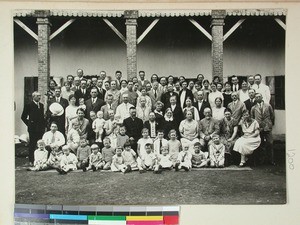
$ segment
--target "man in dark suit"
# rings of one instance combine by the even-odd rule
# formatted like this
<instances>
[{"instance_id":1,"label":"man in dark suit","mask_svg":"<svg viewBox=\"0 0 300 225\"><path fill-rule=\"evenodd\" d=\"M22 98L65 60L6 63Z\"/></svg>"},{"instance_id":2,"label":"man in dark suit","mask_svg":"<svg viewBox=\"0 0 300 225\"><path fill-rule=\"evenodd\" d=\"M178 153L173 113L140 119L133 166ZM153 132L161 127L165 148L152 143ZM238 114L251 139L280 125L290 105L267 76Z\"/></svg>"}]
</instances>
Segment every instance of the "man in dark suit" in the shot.
<instances>
[{"instance_id":1,"label":"man in dark suit","mask_svg":"<svg viewBox=\"0 0 300 225\"><path fill-rule=\"evenodd\" d=\"M232 82L231 88L232 86L232 91L236 92L241 89L241 84L240 86L239 80L237 76L233 75L231 78L231 84Z\"/></svg>"},{"instance_id":2,"label":"man in dark suit","mask_svg":"<svg viewBox=\"0 0 300 225\"><path fill-rule=\"evenodd\" d=\"M84 77L80 82L81 86L79 90L76 90L74 94L76 99L76 105L79 105L79 100L80 98L84 98L85 101L90 98L90 94L87 89L87 81Z\"/></svg>"},{"instance_id":3,"label":"man in dark suit","mask_svg":"<svg viewBox=\"0 0 300 225\"><path fill-rule=\"evenodd\" d=\"M159 90L159 84L156 80L154 83L153 81L153 85L151 90L147 92L149 97L150 97L152 105L153 110L155 107L155 105L157 101L161 101L162 92L163 91Z\"/></svg>"},{"instance_id":4,"label":"man in dark suit","mask_svg":"<svg viewBox=\"0 0 300 225\"><path fill-rule=\"evenodd\" d=\"M55 97L50 101L49 106L47 112L47 116L49 128L50 130L50 125L53 121L56 122L58 129L61 133L65 135L65 110L69 103L67 99L61 97L61 89L60 87L56 87L55 90ZM62 115L54 115L49 109L52 103L53 103L56 102L58 103L63 107L64 111Z\"/></svg>"},{"instance_id":5,"label":"man in dark suit","mask_svg":"<svg viewBox=\"0 0 300 225\"><path fill-rule=\"evenodd\" d=\"M170 106L170 97L175 96L177 104L179 105L179 96L178 94L174 92L174 88L173 85L169 84L167 86L167 92L163 94L162 95L161 100L164 104L165 106L165 110L169 104Z\"/></svg>"},{"instance_id":6,"label":"man in dark suit","mask_svg":"<svg viewBox=\"0 0 300 225\"><path fill-rule=\"evenodd\" d=\"M105 96L106 92L105 88L104 90L103 87L103 80L99 78L97 81L97 85L96 86L98 94L98 98L102 99L104 101Z\"/></svg>"},{"instance_id":7,"label":"man in dark suit","mask_svg":"<svg viewBox=\"0 0 300 225\"><path fill-rule=\"evenodd\" d=\"M211 108L210 104L206 101L204 99L204 92L202 91L198 91L197 94L197 100L194 104L194 107L196 107L198 111L200 119L201 120L205 117L204 113L204 109L207 108Z\"/></svg>"},{"instance_id":8,"label":"man in dark suit","mask_svg":"<svg viewBox=\"0 0 300 225\"><path fill-rule=\"evenodd\" d=\"M181 83L182 88L179 92L179 95L180 105L182 109L182 110L186 107L186 103L185 102L187 98L190 98L193 104L194 98L194 96L191 90L187 89L188 84L186 80Z\"/></svg>"},{"instance_id":9,"label":"man in dark suit","mask_svg":"<svg viewBox=\"0 0 300 225\"><path fill-rule=\"evenodd\" d=\"M255 96L256 92L254 89L250 88L248 92L249 96L249 99L245 101L244 102L245 105L247 110L250 112L252 107L256 104Z\"/></svg>"},{"instance_id":10,"label":"man in dark suit","mask_svg":"<svg viewBox=\"0 0 300 225\"><path fill-rule=\"evenodd\" d=\"M176 99L176 96L174 95L172 96L171 96L169 101L171 102L167 105L166 109L167 108L171 108L173 115L173 117L178 126L179 126L180 123L184 118L183 112Z\"/></svg>"},{"instance_id":11,"label":"man in dark suit","mask_svg":"<svg viewBox=\"0 0 300 225\"><path fill-rule=\"evenodd\" d=\"M45 131L45 125L44 110L44 106L41 102L40 104L41 94L37 92L33 92L32 95L32 101L28 104L25 105L21 116L22 121L25 123L28 129L29 137L29 163L33 165L34 159L34 152L36 148L37 141L42 138L43 135Z\"/></svg>"},{"instance_id":12,"label":"man in dark suit","mask_svg":"<svg viewBox=\"0 0 300 225\"><path fill-rule=\"evenodd\" d=\"M131 107L129 110L131 116L125 119L124 118L123 124L126 128L126 133L129 137L132 149L135 151L137 151L137 143L138 141L141 137L141 132L143 128L143 121L140 119L136 117L136 109L135 107Z\"/></svg>"},{"instance_id":13,"label":"man in dark suit","mask_svg":"<svg viewBox=\"0 0 300 225\"><path fill-rule=\"evenodd\" d=\"M146 88L146 86L149 82L150 84L150 81L145 79L145 72L143 71L139 71L139 75L140 79L138 81L139 89L138 87L139 92L143 87Z\"/></svg>"},{"instance_id":14,"label":"man in dark suit","mask_svg":"<svg viewBox=\"0 0 300 225\"><path fill-rule=\"evenodd\" d=\"M86 117L88 120L90 116L90 112L93 111L96 113L100 110L103 105L105 105L105 102L101 99L97 97L98 95L97 88L93 87L90 92L91 98L85 101L86 109Z\"/></svg>"},{"instance_id":15,"label":"man in dark suit","mask_svg":"<svg viewBox=\"0 0 300 225\"><path fill-rule=\"evenodd\" d=\"M156 134L157 132L160 128L159 129L159 124L156 120L156 117L154 112L150 112L149 115L149 120L144 122L144 128L147 128L149 132L150 137L152 138L156 138Z\"/></svg>"}]
</instances>

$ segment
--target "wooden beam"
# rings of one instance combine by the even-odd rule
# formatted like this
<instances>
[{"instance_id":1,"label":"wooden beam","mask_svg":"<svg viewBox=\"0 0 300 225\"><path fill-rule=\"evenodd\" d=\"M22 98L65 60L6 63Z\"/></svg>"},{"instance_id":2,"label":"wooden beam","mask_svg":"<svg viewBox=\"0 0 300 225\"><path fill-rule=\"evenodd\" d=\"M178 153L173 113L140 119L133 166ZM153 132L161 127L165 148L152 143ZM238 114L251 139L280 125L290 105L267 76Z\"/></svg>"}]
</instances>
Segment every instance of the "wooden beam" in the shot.
<instances>
[{"instance_id":1,"label":"wooden beam","mask_svg":"<svg viewBox=\"0 0 300 225\"><path fill-rule=\"evenodd\" d=\"M211 34L210 34L198 23L193 19L189 19L190 22L197 28L210 40L212 40L212 38Z\"/></svg>"},{"instance_id":2,"label":"wooden beam","mask_svg":"<svg viewBox=\"0 0 300 225\"><path fill-rule=\"evenodd\" d=\"M274 18L277 23L285 30L286 30L286 25L283 21L278 18Z\"/></svg>"},{"instance_id":3,"label":"wooden beam","mask_svg":"<svg viewBox=\"0 0 300 225\"><path fill-rule=\"evenodd\" d=\"M155 19L148 27L140 36L137 40L137 44L139 44L144 38L151 30L157 23L159 20L160 19Z\"/></svg>"},{"instance_id":4,"label":"wooden beam","mask_svg":"<svg viewBox=\"0 0 300 225\"><path fill-rule=\"evenodd\" d=\"M228 32L224 35L223 40L224 42L239 26L246 20L244 19L240 19Z\"/></svg>"},{"instance_id":5,"label":"wooden beam","mask_svg":"<svg viewBox=\"0 0 300 225\"><path fill-rule=\"evenodd\" d=\"M50 36L50 40L51 40L64 30L66 28L70 25L75 21L75 19L71 19L69 20L58 29L52 34Z\"/></svg>"},{"instance_id":6,"label":"wooden beam","mask_svg":"<svg viewBox=\"0 0 300 225\"><path fill-rule=\"evenodd\" d=\"M118 30L108 19L103 19L104 22L118 35L116 36L119 36L124 43L126 43L126 39Z\"/></svg>"},{"instance_id":7,"label":"wooden beam","mask_svg":"<svg viewBox=\"0 0 300 225\"><path fill-rule=\"evenodd\" d=\"M38 40L38 35L36 34L28 27L22 22L18 19L14 19L14 23L15 22L22 28L30 35L36 40Z\"/></svg>"}]
</instances>

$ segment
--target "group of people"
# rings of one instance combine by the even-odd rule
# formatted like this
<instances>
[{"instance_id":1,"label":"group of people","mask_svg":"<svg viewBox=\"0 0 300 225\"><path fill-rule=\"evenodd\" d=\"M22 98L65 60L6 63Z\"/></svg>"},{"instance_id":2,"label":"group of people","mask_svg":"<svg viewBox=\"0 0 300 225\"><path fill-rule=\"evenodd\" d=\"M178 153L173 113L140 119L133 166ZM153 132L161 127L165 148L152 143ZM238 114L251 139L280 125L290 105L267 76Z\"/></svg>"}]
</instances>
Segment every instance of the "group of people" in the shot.
<instances>
[{"instance_id":1,"label":"group of people","mask_svg":"<svg viewBox=\"0 0 300 225\"><path fill-rule=\"evenodd\" d=\"M240 82L237 76L231 76L231 82L222 83L219 77L214 77L211 83L200 73L195 80L188 81L184 76L177 77L159 77L154 73L148 81L144 71L139 71L138 76L128 80L122 78L121 71L116 71L115 78L106 75L106 71L101 71L99 75L87 80L84 76L83 70L79 69L76 76L69 75L61 88L54 80L50 81L44 104L41 103L41 94L37 92L32 93L33 100L25 105L21 118L28 127L29 137L29 169L37 171L55 168L62 174L78 169L95 171L100 169L127 172L134 170L144 171L151 170L158 173L165 169L183 169L187 171L194 167L222 167L236 163L231 156L238 152L241 158L237 164L241 167L245 166L248 158L255 150L260 149L260 157L267 163L274 165L274 159L272 129L274 122L274 112L270 104L270 88L261 82L263 77L259 74L248 76L246 80Z\"/></svg>"}]
</instances>

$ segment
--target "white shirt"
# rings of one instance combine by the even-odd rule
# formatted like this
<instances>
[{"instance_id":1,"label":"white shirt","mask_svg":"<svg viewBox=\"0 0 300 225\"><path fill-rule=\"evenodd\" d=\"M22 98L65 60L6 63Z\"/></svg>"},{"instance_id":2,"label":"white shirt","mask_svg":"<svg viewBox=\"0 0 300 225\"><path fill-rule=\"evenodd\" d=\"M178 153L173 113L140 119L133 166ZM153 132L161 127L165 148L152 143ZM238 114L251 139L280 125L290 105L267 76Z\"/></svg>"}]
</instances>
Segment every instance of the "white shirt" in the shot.
<instances>
[{"instance_id":1,"label":"white shirt","mask_svg":"<svg viewBox=\"0 0 300 225\"><path fill-rule=\"evenodd\" d=\"M154 144L154 153L157 155L161 154L160 153L160 139L156 139L158 140L155 140L153 146ZM163 138L161 141L162 141L162 146L168 146L168 140L167 140Z\"/></svg>"},{"instance_id":2,"label":"white shirt","mask_svg":"<svg viewBox=\"0 0 300 225\"><path fill-rule=\"evenodd\" d=\"M138 144L140 145L140 154L139 156L141 157L145 155L146 153L147 155L146 151L145 146L147 143L152 144L153 144L153 142L151 138L150 137L146 139L142 138L140 138L137 143Z\"/></svg>"},{"instance_id":3,"label":"white shirt","mask_svg":"<svg viewBox=\"0 0 300 225\"><path fill-rule=\"evenodd\" d=\"M263 99L264 102L269 103L271 98L271 95L269 86L266 85L261 83L260 85L259 83L259 87L257 84L255 84L251 87L256 90L256 93L260 93L262 95Z\"/></svg>"},{"instance_id":4,"label":"white shirt","mask_svg":"<svg viewBox=\"0 0 300 225\"><path fill-rule=\"evenodd\" d=\"M48 151L44 149L45 150L42 150L38 149L34 151L34 165L38 164L36 163L39 162L46 163L47 161L48 155Z\"/></svg>"},{"instance_id":5,"label":"white shirt","mask_svg":"<svg viewBox=\"0 0 300 225\"><path fill-rule=\"evenodd\" d=\"M65 139L62 133L58 131L57 131L54 133L50 131L49 131L45 133L44 134L42 138L44 141L46 145L54 144L58 144L56 145L61 146L65 144ZM52 141L53 139L54 141L54 142ZM54 135L54 140L53 138Z\"/></svg>"},{"instance_id":6,"label":"white shirt","mask_svg":"<svg viewBox=\"0 0 300 225\"><path fill-rule=\"evenodd\" d=\"M239 90L239 84L234 85L233 83L232 88L232 90L236 92Z\"/></svg>"},{"instance_id":7,"label":"white shirt","mask_svg":"<svg viewBox=\"0 0 300 225\"><path fill-rule=\"evenodd\" d=\"M141 119L144 121L142 122L148 121L149 119L149 114L151 110L151 108L146 106L145 107L141 108L143 107L136 107L136 116Z\"/></svg>"},{"instance_id":8,"label":"white shirt","mask_svg":"<svg viewBox=\"0 0 300 225\"><path fill-rule=\"evenodd\" d=\"M64 154L63 155L61 158L61 163L60 161L61 166L65 166L70 164L70 163L75 166L77 165L75 164L79 161L78 160L75 154L71 153L70 152L68 156Z\"/></svg>"},{"instance_id":9,"label":"white shirt","mask_svg":"<svg viewBox=\"0 0 300 225\"><path fill-rule=\"evenodd\" d=\"M240 90L239 91L239 98L241 102L244 102L249 99L248 89L245 93L242 89Z\"/></svg>"},{"instance_id":10,"label":"white shirt","mask_svg":"<svg viewBox=\"0 0 300 225\"><path fill-rule=\"evenodd\" d=\"M153 122L149 121L150 129L149 134L150 132L150 137L153 138L157 137L156 136L156 125L155 127L156 122L155 121Z\"/></svg>"},{"instance_id":11,"label":"white shirt","mask_svg":"<svg viewBox=\"0 0 300 225\"><path fill-rule=\"evenodd\" d=\"M122 103L117 107L115 116L118 118L119 118L119 122L122 123L124 119L128 118L129 117L130 117L129 109L132 107L133 107L133 105L129 103L125 104L124 102Z\"/></svg>"},{"instance_id":12,"label":"white shirt","mask_svg":"<svg viewBox=\"0 0 300 225\"><path fill-rule=\"evenodd\" d=\"M183 107L186 95L186 90L182 90L180 98L180 103L182 110L183 108Z\"/></svg>"}]
</instances>

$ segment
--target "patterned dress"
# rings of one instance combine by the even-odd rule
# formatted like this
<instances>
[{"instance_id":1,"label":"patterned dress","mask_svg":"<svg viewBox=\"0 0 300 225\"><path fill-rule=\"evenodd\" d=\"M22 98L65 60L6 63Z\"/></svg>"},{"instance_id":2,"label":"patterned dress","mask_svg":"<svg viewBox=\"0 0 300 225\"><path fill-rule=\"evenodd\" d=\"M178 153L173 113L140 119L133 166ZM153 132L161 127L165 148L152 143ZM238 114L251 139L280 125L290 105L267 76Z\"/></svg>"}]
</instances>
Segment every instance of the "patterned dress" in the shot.
<instances>
[{"instance_id":1,"label":"patterned dress","mask_svg":"<svg viewBox=\"0 0 300 225\"><path fill-rule=\"evenodd\" d=\"M232 149L237 138L235 136L234 140L230 141L228 141L229 137L230 139L234 131L234 127L235 127L238 125L236 120L232 118L230 119L232 120L226 120L228 119L224 118L220 121L220 137L221 141L225 146L225 153L227 154L231 154Z\"/></svg>"}]
</instances>

